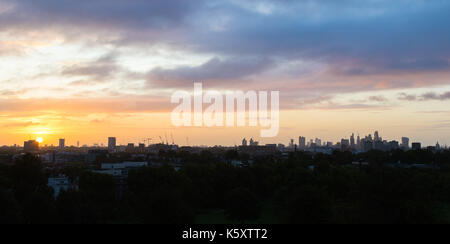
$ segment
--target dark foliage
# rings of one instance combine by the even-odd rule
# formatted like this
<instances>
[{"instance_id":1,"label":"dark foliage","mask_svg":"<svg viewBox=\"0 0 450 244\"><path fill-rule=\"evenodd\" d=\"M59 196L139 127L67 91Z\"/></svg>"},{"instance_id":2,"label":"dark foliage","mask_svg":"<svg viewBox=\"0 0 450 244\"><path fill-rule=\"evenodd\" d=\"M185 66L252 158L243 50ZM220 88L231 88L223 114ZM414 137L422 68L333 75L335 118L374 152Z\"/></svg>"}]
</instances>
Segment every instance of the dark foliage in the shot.
<instances>
[{"instance_id":1,"label":"dark foliage","mask_svg":"<svg viewBox=\"0 0 450 244\"><path fill-rule=\"evenodd\" d=\"M149 223L178 224L195 223L196 216L209 210L223 210L229 219L239 223L258 222L268 210L276 217L275 223L315 224L332 223L448 223L450 219L450 155L448 151L433 153L426 151L395 151L389 152L373 151L356 155L345 152L336 152L331 155L296 152L284 157L277 155L252 158L253 163L237 168L228 163L232 160L248 160L249 156L230 150L220 155L206 151L196 154L185 152L160 152L161 156L171 162L180 159L185 165L178 171L168 165L158 168L146 167L130 171L127 181L119 181L111 176L92 173L83 165L67 166L61 171L73 179L79 179L79 190L62 191L55 200L52 189L47 188L47 176L39 160L30 155L17 159L13 166L0 166L0 223ZM429 167L415 167L414 164L421 164Z\"/></svg>"}]
</instances>

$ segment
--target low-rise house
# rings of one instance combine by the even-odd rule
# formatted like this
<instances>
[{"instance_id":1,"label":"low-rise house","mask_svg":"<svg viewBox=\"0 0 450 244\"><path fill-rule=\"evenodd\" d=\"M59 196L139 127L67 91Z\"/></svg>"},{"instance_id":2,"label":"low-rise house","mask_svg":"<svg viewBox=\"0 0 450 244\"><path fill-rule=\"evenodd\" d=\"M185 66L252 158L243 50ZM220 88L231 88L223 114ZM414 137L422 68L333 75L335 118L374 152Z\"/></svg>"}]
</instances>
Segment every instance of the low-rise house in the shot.
<instances>
[{"instance_id":1,"label":"low-rise house","mask_svg":"<svg viewBox=\"0 0 450 244\"><path fill-rule=\"evenodd\" d=\"M102 163L101 165L101 169L99 170L93 171L96 173L112 175L112 176L117 177L127 178L128 176L129 170L148 166L148 162L124 162L122 163Z\"/></svg>"},{"instance_id":2,"label":"low-rise house","mask_svg":"<svg viewBox=\"0 0 450 244\"><path fill-rule=\"evenodd\" d=\"M74 190L78 190L78 185L76 182L72 182L67 176L62 175L57 177L52 177L48 178L48 186L54 190L54 196L56 199L59 195L61 191L67 191L71 189Z\"/></svg>"}]
</instances>

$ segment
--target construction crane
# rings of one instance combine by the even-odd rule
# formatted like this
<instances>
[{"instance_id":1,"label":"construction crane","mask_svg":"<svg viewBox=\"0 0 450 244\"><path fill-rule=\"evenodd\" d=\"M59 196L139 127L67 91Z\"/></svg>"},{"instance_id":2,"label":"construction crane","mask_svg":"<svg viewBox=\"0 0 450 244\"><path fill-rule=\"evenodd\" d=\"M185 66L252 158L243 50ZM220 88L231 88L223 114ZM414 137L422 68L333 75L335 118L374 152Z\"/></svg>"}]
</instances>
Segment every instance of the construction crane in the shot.
<instances>
[{"instance_id":1,"label":"construction crane","mask_svg":"<svg viewBox=\"0 0 450 244\"><path fill-rule=\"evenodd\" d=\"M175 145L173 134L171 132L172 145Z\"/></svg>"},{"instance_id":2,"label":"construction crane","mask_svg":"<svg viewBox=\"0 0 450 244\"><path fill-rule=\"evenodd\" d=\"M164 141L162 137L160 135L159 137L162 145L163 143L164 145Z\"/></svg>"},{"instance_id":3,"label":"construction crane","mask_svg":"<svg viewBox=\"0 0 450 244\"><path fill-rule=\"evenodd\" d=\"M168 140L167 133L165 133L166 145L170 144L169 143Z\"/></svg>"}]
</instances>

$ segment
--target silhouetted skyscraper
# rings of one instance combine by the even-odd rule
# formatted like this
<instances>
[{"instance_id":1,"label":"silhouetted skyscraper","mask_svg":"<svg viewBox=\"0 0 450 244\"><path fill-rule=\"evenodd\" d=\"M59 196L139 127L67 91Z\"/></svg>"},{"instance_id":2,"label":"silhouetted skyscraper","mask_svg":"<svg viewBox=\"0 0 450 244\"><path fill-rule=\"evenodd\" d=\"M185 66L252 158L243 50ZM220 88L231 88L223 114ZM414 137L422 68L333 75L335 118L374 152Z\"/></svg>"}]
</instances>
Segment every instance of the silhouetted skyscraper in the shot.
<instances>
[{"instance_id":1,"label":"silhouetted skyscraper","mask_svg":"<svg viewBox=\"0 0 450 244\"><path fill-rule=\"evenodd\" d=\"M59 149L64 149L65 147L65 139L59 139Z\"/></svg>"},{"instance_id":2,"label":"silhouetted skyscraper","mask_svg":"<svg viewBox=\"0 0 450 244\"><path fill-rule=\"evenodd\" d=\"M317 138L316 137L315 142L316 146L321 146L322 144L322 143L321 139Z\"/></svg>"},{"instance_id":3,"label":"silhouetted skyscraper","mask_svg":"<svg viewBox=\"0 0 450 244\"><path fill-rule=\"evenodd\" d=\"M30 141L25 141L24 144L24 151L27 152L35 152L39 151L39 143L37 141L33 140L28 140Z\"/></svg>"},{"instance_id":4,"label":"silhouetted skyscraper","mask_svg":"<svg viewBox=\"0 0 450 244\"><path fill-rule=\"evenodd\" d=\"M128 143L126 150L126 152L132 153L135 152L135 147L134 143Z\"/></svg>"},{"instance_id":5,"label":"silhouetted skyscraper","mask_svg":"<svg viewBox=\"0 0 450 244\"><path fill-rule=\"evenodd\" d=\"M350 146L353 150L355 147L355 139L354 134L353 132L350 138Z\"/></svg>"},{"instance_id":6,"label":"silhouetted skyscraper","mask_svg":"<svg viewBox=\"0 0 450 244\"><path fill-rule=\"evenodd\" d=\"M299 148L302 149L306 148L306 138L304 137L299 137Z\"/></svg>"},{"instance_id":7,"label":"silhouetted skyscraper","mask_svg":"<svg viewBox=\"0 0 450 244\"><path fill-rule=\"evenodd\" d=\"M401 146L403 149L409 149L409 138L406 137L402 137L402 141Z\"/></svg>"},{"instance_id":8,"label":"silhouetted skyscraper","mask_svg":"<svg viewBox=\"0 0 450 244\"><path fill-rule=\"evenodd\" d=\"M361 139L359 134L358 133L357 140L357 148L360 149L362 148L361 143Z\"/></svg>"},{"instance_id":9,"label":"silhouetted skyscraper","mask_svg":"<svg viewBox=\"0 0 450 244\"><path fill-rule=\"evenodd\" d=\"M381 141L381 139L379 135L379 132L377 131L375 131L374 136L374 141Z\"/></svg>"},{"instance_id":10,"label":"silhouetted skyscraper","mask_svg":"<svg viewBox=\"0 0 450 244\"><path fill-rule=\"evenodd\" d=\"M289 144L289 148L292 149L296 148L295 147L294 139L291 139Z\"/></svg>"},{"instance_id":11,"label":"silhouetted skyscraper","mask_svg":"<svg viewBox=\"0 0 450 244\"><path fill-rule=\"evenodd\" d=\"M248 142L247 144L247 141L245 137L242 141L242 146L247 146Z\"/></svg>"},{"instance_id":12,"label":"silhouetted skyscraper","mask_svg":"<svg viewBox=\"0 0 450 244\"><path fill-rule=\"evenodd\" d=\"M108 140L108 149L111 150L115 150L116 148L116 138L114 137L109 137Z\"/></svg>"}]
</instances>

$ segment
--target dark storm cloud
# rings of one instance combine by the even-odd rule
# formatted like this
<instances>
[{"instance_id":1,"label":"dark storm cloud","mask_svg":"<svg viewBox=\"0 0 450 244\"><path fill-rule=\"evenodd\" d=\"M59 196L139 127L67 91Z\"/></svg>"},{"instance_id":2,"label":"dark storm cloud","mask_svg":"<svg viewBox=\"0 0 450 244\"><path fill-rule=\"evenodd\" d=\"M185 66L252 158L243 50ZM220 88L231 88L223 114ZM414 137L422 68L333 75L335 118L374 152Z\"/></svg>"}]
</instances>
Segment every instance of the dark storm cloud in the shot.
<instances>
[{"instance_id":1,"label":"dark storm cloud","mask_svg":"<svg viewBox=\"0 0 450 244\"><path fill-rule=\"evenodd\" d=\"M269 55L276 55L291 59L305 58L318 60L329 63L349 74L367 74L400 71L446 70L449 66L450 46L450 32L448 26L450 22L450 3L441 1L432 2L413 8L418 1L409 1L407 6L405 2L377 1L379 5L385 7L379 9L380 13L372 16L368 13L377 9L364 8L365 4L360 1L354 5L356 12L359 5L362 13L367 12L367 17L362 17L350 11L346 17L339 14L346 7L345 2L335 1L342 4L333 4L335 12L329 12L328 16L320 17L317 21L306 13L295 16L284 13L267 16L254 14L248 14L247 19L245 13L236 14L230 30L212 36L205 32L203 36L205 42L200 47L212 51L220 50L226 53L265 53ZM319 1L311 15L323 8L327 8L331 1ZM294 3L293 11L297 10ZM239 21L245 18L246 21Z\"/></svg>"},{"instance_id":2,"label":"dark storm cloud","mask_svg":"<svg viewBox=\"0 0 450 244\"><path fill-rule=\"evenodd\" d=\"M6 2L14 6L13 11L9 11L0 17L1 23L6 23L20 27L26 27L28 26L37 28L44 27L49 27L61 25L87 27L92 26L118 28L131 28L135 29L148 28L161 28L172 27L182 22L188 13L190 13L196 6L197 2L201 4L202 0L195 1L175 0L168 1L162 0L135 0L131 1L115 0L105 0L83 1L61 0L6 0Z\"/></svg>"}]
</instances>

